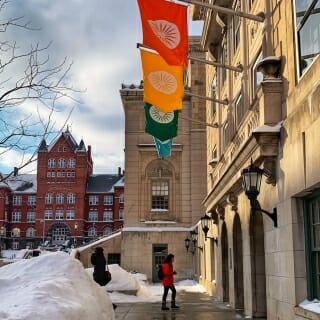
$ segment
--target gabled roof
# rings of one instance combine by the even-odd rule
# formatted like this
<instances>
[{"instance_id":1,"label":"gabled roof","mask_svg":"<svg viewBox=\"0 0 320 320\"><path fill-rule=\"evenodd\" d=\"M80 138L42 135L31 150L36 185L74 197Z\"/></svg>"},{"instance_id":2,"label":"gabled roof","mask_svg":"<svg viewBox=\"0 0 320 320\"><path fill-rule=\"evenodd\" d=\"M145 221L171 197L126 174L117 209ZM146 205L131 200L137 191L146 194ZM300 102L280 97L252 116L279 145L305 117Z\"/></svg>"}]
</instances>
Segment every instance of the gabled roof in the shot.
<instances>
[{"instance_id":1,"label":"gabled roof","mask_svg":"<svg viewBox=\"0 0 320 320\"><path fill-rule=\"evenodd\" d=\"M124 177L120 175L108 174L100 174L98 175L92 175L89 177L87 189L87 193L103 193L114 192L114 187L118 181L119 181Z\"/></svg>"},{"instance_id":2,"label":"gabled roof","mask_svg":"<svg viewBox=\"0 0 320 320\"><path fill-rule=\"evenodd\" d=\"M66 131L61 133L62 134L58 136L49 144L51 145L46 145L45 139L44 141L43 139L39 147L38 151L51 151L52 149L61 138L62 137L65 139L73 150L74 151L84 151L85 153L86 149L85 145L82 138L79 146L78 144L72 135L68 128L67 127Z\"/></svg>"}]
</instances>

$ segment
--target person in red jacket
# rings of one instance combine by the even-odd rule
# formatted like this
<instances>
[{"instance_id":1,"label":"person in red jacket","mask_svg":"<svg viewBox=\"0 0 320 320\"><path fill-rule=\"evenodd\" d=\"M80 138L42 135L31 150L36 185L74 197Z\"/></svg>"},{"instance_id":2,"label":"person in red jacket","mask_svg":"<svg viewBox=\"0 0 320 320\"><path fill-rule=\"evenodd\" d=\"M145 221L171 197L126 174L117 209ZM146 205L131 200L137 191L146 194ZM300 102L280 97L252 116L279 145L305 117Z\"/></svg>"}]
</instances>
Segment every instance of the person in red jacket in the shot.
<instances>
[{"instance_id":1,"label":"person in red jacket","mask_svg":"<svg viewBox=\"0 0 320 320\"><path fill-rule=\"evenodd\" d=\"M162 283L163 287L164 285L164 290L162 298L162 310L169 310L169 309L166 305L166 299L170 288L171 292L171 308L174 309L179 308L179 306L177 306L175 302L176 294L176 290L174 285L173 276L173 275L177 273L173 270L174 255L173 254L169 254L164 261L162 265L163 276Z\"/></svg>"}]
</instances>

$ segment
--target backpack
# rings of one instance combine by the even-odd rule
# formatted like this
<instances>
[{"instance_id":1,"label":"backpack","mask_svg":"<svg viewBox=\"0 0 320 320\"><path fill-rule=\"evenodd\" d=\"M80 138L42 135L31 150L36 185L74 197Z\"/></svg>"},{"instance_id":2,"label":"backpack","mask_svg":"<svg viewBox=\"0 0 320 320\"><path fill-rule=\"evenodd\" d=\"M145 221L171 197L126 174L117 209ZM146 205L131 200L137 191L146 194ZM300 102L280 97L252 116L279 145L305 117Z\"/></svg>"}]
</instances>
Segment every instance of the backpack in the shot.
<instances>
[{"instance_id":1,"label":"backpack","mask_svg":"<svg viewBox=\"0 0 320 320\"><path fill-rule=\"evenodd\" d=\"M160 265L158 269L158 276L159 280L162 280L164 276L162 268L162 265Z\"/></svg>"}]
</instances>

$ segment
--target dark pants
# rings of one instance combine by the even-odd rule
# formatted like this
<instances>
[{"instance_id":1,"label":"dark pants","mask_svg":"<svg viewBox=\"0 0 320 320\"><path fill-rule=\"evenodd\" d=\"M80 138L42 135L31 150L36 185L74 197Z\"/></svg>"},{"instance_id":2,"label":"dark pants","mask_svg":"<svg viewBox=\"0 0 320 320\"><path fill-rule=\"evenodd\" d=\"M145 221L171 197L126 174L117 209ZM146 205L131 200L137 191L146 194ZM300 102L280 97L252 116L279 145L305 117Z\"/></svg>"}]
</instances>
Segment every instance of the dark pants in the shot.
<instances>
[{"instance_id":1,"label":"dark pants","mask_svg":"<svg viewBox=\"0 0 320 320\"><path fill-rule=\"evenodd\" d=\"M162 302L165 303L166 303L166 299L170 288L172 294L171 299L172 302L176 301L175 300L176 294L176 290L174 285L170 286L164 286L164 292L162 298Z\"/></svg>"}]
</instances>

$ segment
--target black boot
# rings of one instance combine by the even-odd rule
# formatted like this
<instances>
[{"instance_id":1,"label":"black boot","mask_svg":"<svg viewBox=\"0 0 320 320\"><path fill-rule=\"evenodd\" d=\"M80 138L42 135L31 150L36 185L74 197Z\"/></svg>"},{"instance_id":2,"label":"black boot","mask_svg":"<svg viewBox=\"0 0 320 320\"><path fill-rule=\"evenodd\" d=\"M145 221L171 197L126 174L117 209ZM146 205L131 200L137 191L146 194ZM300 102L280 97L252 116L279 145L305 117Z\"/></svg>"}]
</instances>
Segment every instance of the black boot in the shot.
<instances>
[{"instance_id":1,"label":"black boot","mask_svg":"<svg viewBox=\"0 0 320 320\"><path fill-rule=\"evenodd\" d=\"M171 309L176 309L180 308L180 307L176 305L175 301L172 301L171 304Z\"/></svg>"},{"instance_id":2,"label":"black boot","mask_svg":"<svg viewBox=\"0 0 320 320\"><path fill-rule=\"evenodd\" d=\"M162 302L162 306L161 310L168 310L170 309L166 306L166 302Z\"/></svg>"}]
</instances>

